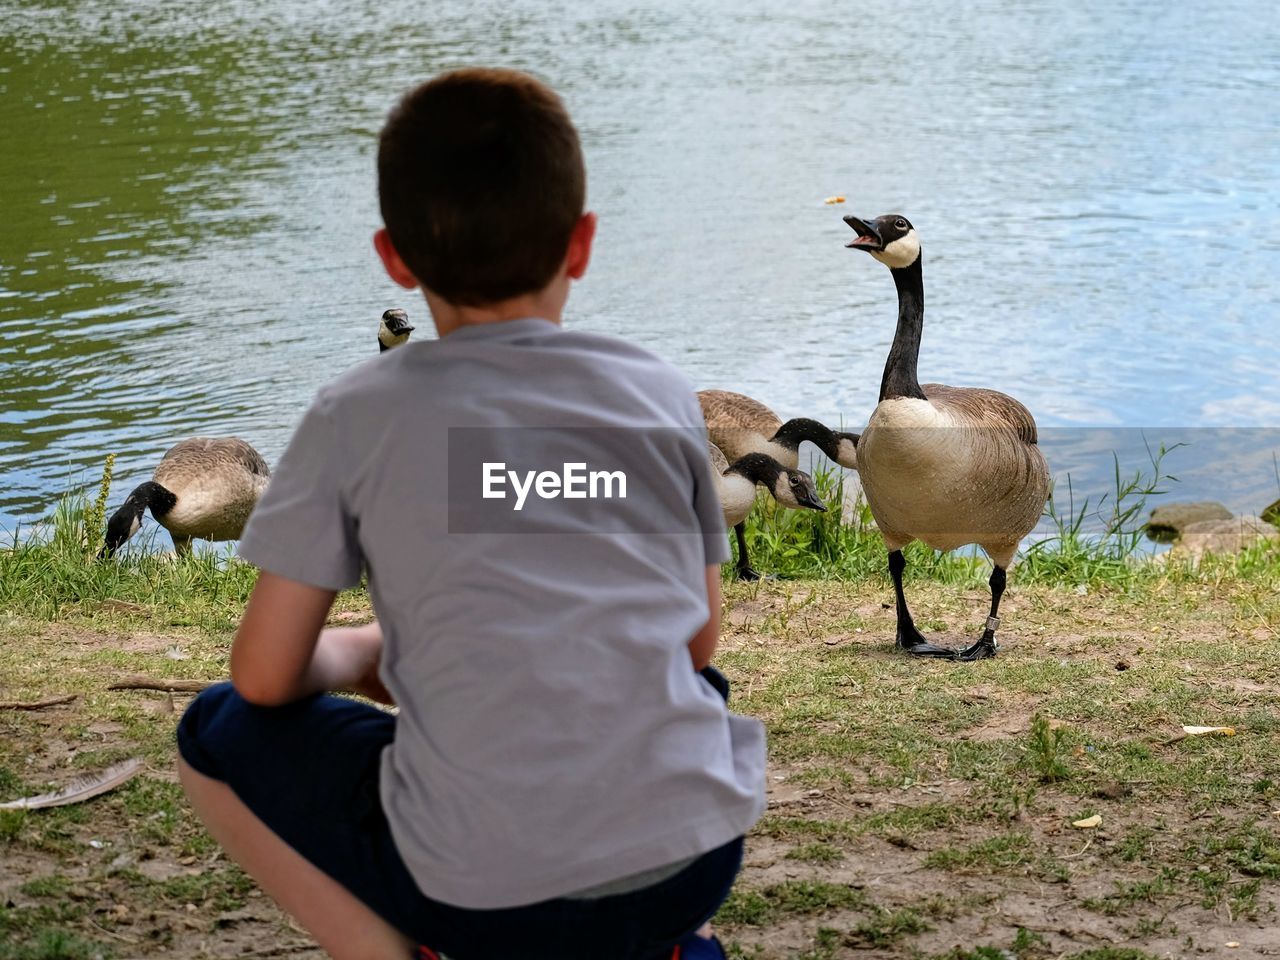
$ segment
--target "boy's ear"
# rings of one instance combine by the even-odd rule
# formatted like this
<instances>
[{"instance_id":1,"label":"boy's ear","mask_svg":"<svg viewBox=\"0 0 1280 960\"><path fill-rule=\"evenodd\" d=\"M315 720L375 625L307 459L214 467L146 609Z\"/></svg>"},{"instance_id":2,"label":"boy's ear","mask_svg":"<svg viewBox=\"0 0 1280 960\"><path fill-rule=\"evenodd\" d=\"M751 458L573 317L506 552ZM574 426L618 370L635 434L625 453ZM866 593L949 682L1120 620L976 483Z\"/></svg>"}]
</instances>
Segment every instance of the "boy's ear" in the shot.
<instances>
[{"instance_id":1,"label":"boy's ear","mask_svg":"<svg viewBox=\"0 0 1280 960\"><path fill-rule=\"evenodd\" d=\"M574 280L580 279L586 272L590 259L593 241L597 224L597 216L592 212L586 212L581 217L573 229L569 242L566 259L566 269L568 277Z\"/></svg>"},{"instance_id":2,"label":"boy's ear","mask_svg":"<svg viewBox=\"0 0 1280 960\"><path fill-rule=\"evenodd\" d=\"M393 245L387 230L384 226L376 231L373 238L375 248L383 264L387 275L397 284L407 289L412 289L419 286L419 282L403 261Z\"/></svg>"}]
</instances>

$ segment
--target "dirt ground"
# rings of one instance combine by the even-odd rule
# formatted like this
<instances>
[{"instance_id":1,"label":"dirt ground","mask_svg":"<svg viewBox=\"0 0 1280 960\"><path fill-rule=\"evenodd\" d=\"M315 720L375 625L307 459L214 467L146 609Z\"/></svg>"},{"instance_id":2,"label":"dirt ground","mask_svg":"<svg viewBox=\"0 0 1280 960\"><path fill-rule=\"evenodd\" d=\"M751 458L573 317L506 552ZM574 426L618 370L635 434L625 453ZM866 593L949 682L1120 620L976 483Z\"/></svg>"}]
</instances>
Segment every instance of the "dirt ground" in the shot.
<instances>
[{"instance_id":1,"label":"dirt ground","mask_svg":"<svg viewBox=\"0 0 1280 960\"><path fill-rule=\"evenodd\" d=\"M768 813L750 836L745 869L717 924L733 956L744 958L1017 958L1280 957L1280 719L1280 663L1275 626L1251 599L1213 588L1142 599L1049 590L1014 591L1006 605L1007 643L996 660L977 664L913 662L891 651L892 613L877 585L773 583L730 590L720 663L735 684L734 708L764 718L772 741ZM30 701L74 692L73 702L34 710L0 709L0 801L49 788L126 757L141 757L145 770L126 785L83 804L42 811L0 811L0 960L43 957L318 957L321 953L213 846L184 805L172 770L172 729L189 695L105 688L124 674L215 680L224 674L227 640L137 609L91 611L60 623L0 618L0 701ZM959 646L981 624L982 593L931 586L915 591L922 629ZM1185 737L1180 724L1230 724L1236 734ZM1071 825L1095 813L1102 823L1091 829Z\"/></svg>"}]
</instances>

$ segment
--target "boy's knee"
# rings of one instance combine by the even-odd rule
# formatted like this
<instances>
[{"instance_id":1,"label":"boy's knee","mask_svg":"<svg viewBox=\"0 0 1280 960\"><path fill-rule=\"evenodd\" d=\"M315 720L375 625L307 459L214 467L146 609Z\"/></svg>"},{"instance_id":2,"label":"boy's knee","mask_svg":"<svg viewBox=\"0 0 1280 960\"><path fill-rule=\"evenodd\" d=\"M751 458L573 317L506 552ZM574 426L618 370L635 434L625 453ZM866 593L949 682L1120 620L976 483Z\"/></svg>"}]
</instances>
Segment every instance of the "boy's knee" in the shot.
<instances>
[{"instance_id":1,"label":"boy's knee","mask_svg":"<svg viewBox=\"0 0 1280 960\"><path fill-rule=\"evenodd\" d=\"M237 692L231 682L222 682L207 688L200 693L187 708L177 727L176 737L179 754L188 765L201 774L220 780L224 779L216 748L223 739L229 722L234 725L234 715L251 707Z\"/></svg>"}]
</instances>

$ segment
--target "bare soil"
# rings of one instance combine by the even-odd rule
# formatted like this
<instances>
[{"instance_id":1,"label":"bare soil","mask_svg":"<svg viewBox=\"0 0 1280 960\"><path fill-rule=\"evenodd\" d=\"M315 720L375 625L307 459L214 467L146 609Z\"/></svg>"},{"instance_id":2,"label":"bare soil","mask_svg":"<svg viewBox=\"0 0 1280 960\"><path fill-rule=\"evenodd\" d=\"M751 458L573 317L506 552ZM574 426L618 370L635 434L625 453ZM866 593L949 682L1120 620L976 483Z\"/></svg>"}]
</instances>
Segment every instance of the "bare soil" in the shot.
<instances>
[{"instance_id":1,"label":"bare soil","mask_svg":"<svg viewBox=\"0 0 1280 960\"><path fill-rule=\"evenodd\" d=\"M892 614L878 585L772 584L731 589L720 661L734 683L734 708L766 719L772 740L768 814L750 837L746 865L718 926L735 957L828 960L836 958L1280 957L1280 785L1280 665L1275 626L1227 591L1142 599L1042 590L1013 591L1006 608L1007 642L996 660L981 664L914 663L891 650ZM122 673L214 679L225 673L226 638L157 623L146 610L129 609L67 624L10 617L0 624L0 700L15 701L78 693L76 701L35 711L0 710L0 801L63 782L129 755L145 759L142 776L81 806L0 815L0 960L23 957L320 957L316 947L222 856L184 806L172 769L172 730L190 695L105 690ZM913 591L922 629L957 646L972 640L984 614L981 594L927 585ZM1235 737L1181 737L1183 723L1231 723ZM1071 823L1096 812L1101 826L1082 830ZM1052 759L1066 770L1061 777L1042 775Z\"/></svg>"}]
</instances>

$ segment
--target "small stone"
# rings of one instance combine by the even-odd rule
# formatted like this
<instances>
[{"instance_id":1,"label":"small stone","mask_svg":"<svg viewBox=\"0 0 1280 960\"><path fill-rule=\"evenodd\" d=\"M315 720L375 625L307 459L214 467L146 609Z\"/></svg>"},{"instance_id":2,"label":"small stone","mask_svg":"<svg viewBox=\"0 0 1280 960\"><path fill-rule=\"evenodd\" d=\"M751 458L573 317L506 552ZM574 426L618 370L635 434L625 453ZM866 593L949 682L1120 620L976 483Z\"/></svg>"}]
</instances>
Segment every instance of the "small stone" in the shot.
<instances>
[{"instance_id":1,"label":"small stone","mask_svg":"<svg viewBox=\"0 0 1280 960\"><path fill-rule=\"evenodd\" d=\"M108 872L112 873L120 871L133 866L136 862L136 858L131 853L124 852L117 855L108 866Z\"/></svg>"},{"instance_id":2,"label":"small stone","mask_svg":"<svg viewBox=\"0 0 1280 960\"><path fill-rule=\"evenodd\" d=\"M1147 533L1153 539L1167 541L1172 540L1184 532L1186 527L1194 523L1205 521L1228 520L1232 519L1232 513L1225 505L1214 501L1203 501L1166 504L1154 508L1147 525Z\"/></svg>"},{"instance_id":3,"label":"small stone","mask_svg":"<svg viewBox=\"0 0 1280 960\"><path fill-rule=\"evenodd\" d=\"M1280 498L1265 508L1260 512L1260 517L1273 525L1280 526Z\"/></svg>"}]
</instances>

